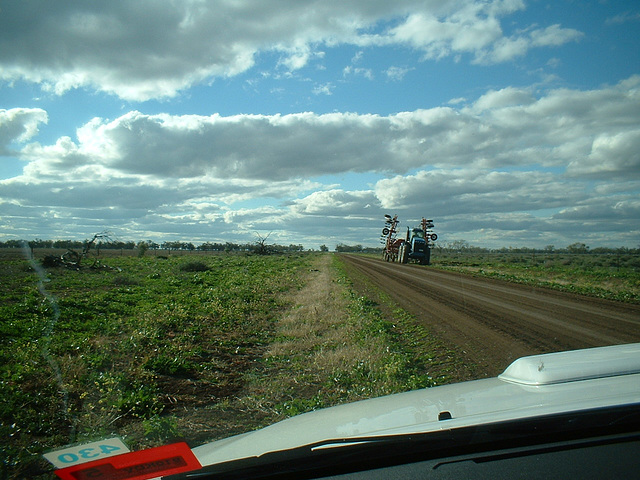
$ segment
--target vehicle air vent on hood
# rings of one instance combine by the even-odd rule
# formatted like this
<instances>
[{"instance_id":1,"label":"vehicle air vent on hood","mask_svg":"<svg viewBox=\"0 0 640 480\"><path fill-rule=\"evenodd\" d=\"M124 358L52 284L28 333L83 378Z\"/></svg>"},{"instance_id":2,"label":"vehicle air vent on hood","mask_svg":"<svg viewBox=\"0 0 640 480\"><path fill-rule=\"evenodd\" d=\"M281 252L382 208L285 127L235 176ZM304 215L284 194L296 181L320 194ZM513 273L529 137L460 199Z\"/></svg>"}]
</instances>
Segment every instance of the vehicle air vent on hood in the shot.
<instances>
[{"instance_id":1,"label":"vehicle air vent on hood","mask_svg":"<svg viewBox=\"0 0 640 480\"><path fill-rule=\"evenodd\" d=\"M640 343L554 353L523 357L513 362L498 378L507 382L535 386L555 384L576 381L615 376L640 373Z\"/></svg>"}]
</instances>

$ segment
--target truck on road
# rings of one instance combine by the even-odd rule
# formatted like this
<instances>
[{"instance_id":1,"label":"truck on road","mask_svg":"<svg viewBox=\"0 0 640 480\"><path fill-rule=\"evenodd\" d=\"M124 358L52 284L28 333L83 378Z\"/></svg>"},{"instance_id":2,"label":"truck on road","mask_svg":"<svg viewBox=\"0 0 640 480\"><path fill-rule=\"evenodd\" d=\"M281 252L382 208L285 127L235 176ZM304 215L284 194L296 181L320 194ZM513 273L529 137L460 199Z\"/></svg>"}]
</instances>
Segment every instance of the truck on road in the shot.
<instances>
[{"instance_id":1,"label":"truck on road","mask_svg":"<svg viewBox=\"0 0 640 480\"><path fill-rule=\"evenodd\" d=\"M433 220L422 218L420 226L412 229L407 226L407 232L405 238L397 238L397 227L399 223L397 216L385 215L385 226L382 231L385 247L383 251L383 257L385 261L396 262L404 264L414 260L422 265L430 265L431 248L437 239L437 235L431 231L434 226Z\"/></svg>"}]
</instances>

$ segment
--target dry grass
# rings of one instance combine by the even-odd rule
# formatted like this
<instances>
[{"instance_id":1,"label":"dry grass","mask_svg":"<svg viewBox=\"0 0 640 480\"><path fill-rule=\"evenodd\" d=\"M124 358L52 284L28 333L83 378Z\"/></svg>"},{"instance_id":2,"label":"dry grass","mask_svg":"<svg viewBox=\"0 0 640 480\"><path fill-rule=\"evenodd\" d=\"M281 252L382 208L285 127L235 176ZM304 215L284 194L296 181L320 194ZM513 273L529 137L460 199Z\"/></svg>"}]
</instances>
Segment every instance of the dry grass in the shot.
<instances>
[{"instance_id":1,"label":"dry grass","mask_svg":"<svg viewBox=\"0 0 640 480\"><path fill-rule=\"evenodd\" d=\"M373 302L354 294L349 283L338 270L333 256L325 255L317 258L314 268L310 270L303 288L289 296L292 307L281 318L276 328L275 340L271 342L263 358L264 371L255 375L246 396L242 400L248 409L259 409L275 420L314 409L426 386L434 383L426 372L414 362L413 357L398 340L402 334L393 322L385 317Z\"/></svg>"},{"instance_id":2,"label":"dry grass","mask_svg":"<svg viewBox=\"0 0 640 480\"><path fill-rule=\"evenodd\" d=\"M348 317L347 310L348 303L345 293L345 287L335 282L330 270L331 257L327 255L318 258L317 268L311 271L306 286L291 297L291 303L295 306L281 319L277 333L279 340L272 344L267 356L276 357L286 355L293 355L313 352L324 347L334 346L344 342L345 330Z\"/></svg>"},{"instance_id":3,"label":"dry grass","mask_svg":"<svg viewBox=\"0 0 640 480\"><path fill-rule=\"evenodd\" d=\"M278 419L315 408L327 405L325 392L328 379L336 368L350 368L353 361L354 352L336 362L336 351L342 348L346 350L355 329L349 324L347 288L335 281L335 273L331 269L332 255L318 256L315 266L308 273L303 289L291 294L288 300L292 306L281 318L276 329L275 338L264 355L265 372L254 378L248 395L242 400L250 407L257 407L268 411Z\"/></svg>"}]
</instances>

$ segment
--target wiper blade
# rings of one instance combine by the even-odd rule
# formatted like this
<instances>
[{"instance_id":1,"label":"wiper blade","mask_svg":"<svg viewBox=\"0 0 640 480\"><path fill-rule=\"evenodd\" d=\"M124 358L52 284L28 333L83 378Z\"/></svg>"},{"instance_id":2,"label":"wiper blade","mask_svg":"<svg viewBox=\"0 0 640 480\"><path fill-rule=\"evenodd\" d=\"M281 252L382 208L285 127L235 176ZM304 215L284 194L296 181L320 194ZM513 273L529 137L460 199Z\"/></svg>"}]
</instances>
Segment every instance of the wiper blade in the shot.
<instances>
[{"instance_id":1,"label":"wiper blade","mask_svg":"<svg viewBox=\"0 0 640 480\"><path fill-rule=\"evenodd\" d=\"M640 403L618 407L611 407L515 420L475 426L449 429L426 433L330 440L286 450L267 453L258 457L247 458L211 465L196 471L164 477L168 480L248 479L293 478L311 478L348 473L427 460L451 459L456 457L480 455L485 456L489 453L529 447L579 441L596 438L600 441L625 441L614 439L632 433L636 439L640 431Z\"/></svg>"},{"instance_id":2,"label":"wiper blade","mask_svg":"<svg viewBox=\"0 0 640 480\"><path fill-rule=\"evenodd\" d=\"M411 440L403 437L402 440L398 437L388 437L353 439L338 439L320 442L291 449L266 453L258 457L250 457L212 465L204 467L200 470L164 477L167 480L200 480L224 478L224 479L247 478L256 479L276 477L280 478L287 474L296 474L296 478L301 478L297 476L312 465L315 472L321 471L324 465L334 467L337 457L342 462L348 462L352 457L357 458L364 452L375 447L377 448Z\"/></svg>"}]
</instances>

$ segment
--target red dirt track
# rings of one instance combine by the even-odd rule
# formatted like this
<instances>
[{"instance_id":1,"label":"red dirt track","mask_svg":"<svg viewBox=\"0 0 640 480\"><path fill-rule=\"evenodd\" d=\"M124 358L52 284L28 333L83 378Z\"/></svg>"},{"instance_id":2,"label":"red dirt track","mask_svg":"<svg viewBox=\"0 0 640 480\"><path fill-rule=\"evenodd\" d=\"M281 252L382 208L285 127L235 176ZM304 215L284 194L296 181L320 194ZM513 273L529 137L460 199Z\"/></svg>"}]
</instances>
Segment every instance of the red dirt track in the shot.
<instances>
[{"instance_id":1,"label":"red dirt track","mask_svg":"<svg viewBox=\"0 0 640 480\"><path fill-rule=\"evenodd\" d=\"M563 293L552 290L440 271L417 265L402 265L356 255L343 255L342 258L349 268L366 276L373 284L392 297L397 304L412 314L446 345L475 365L478 376L494 376L500 373L516 358L533 354L626 343L640 342L640 306Z\"/></svg>"}]
</instances>

